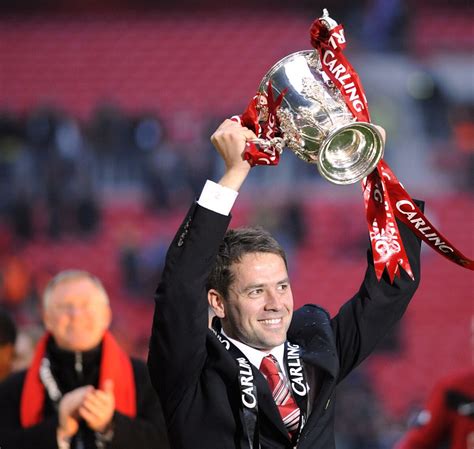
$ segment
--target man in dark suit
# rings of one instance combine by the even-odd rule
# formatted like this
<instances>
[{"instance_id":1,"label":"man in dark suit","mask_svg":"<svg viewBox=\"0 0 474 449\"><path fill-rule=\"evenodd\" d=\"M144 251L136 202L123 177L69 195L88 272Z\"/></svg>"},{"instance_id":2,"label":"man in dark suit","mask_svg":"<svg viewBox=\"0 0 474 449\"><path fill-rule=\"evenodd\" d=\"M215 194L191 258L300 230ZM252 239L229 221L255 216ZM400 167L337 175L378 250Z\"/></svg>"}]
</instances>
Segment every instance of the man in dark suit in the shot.
<instances>
[{"instance_id":1,"label":"man in dark suit","mask_svg":"<svg viewBox=\"0 0 474 449\"><path fill-rule=\"evenodd\" d=\"M40 340L36 348L33 360L28 370L15 373L0 384L0 448L5 449L110 449L169 449L162 413L157 396L152 387L145 363L128 357L108 330L111 320L111 310L107 294L100 280L87 272L78 270L66 270L55 276L46 287L43 299L43 320L47 331Z\"/></svg>"},{"instance_id":2,"label":"man in dark suit","mask_svg":"<svg viewBox=\"0 0 474 449\"><path fill-rule=\"evenodd\" d=\"M392 285L385 276L378 282L369 253L367 271L361 288L332 319L324 309L314 305L307 305L293 312L293 299L283 250L266 231L256 228L226 231L230 220L229 213L239 189L250 171L250 166L242 157L247 142L255 137L254 133L227 119L211 138L227 169L218 184L207 182L197 203L192 206L169 249L161 281L156 291L156 304L148 362L152 382L161 400L173 449L291 449L334 449L334 403L336 385L369 354L377 343L401 317L416 289L419 278L419 242L404 226L399 225L415 278L413 282L405 272ZM208 329L208 304L217 317L213 329Z\"/></svg>"}]
</instances>

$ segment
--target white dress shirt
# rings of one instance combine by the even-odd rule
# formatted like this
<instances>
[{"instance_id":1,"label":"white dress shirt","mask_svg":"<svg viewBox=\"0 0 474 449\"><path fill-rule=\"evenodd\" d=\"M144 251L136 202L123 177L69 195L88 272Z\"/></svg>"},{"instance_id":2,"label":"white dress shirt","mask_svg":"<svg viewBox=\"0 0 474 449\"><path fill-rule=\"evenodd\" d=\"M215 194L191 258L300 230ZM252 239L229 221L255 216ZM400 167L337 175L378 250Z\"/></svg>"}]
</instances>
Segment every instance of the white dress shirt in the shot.
<instances>
[{"instance_id":1,"label":"white dress shirt","mask_svg":"<svg viewBox=\"0 0 474 449\"><path fill-rule=\"evenodd\" d=\"M264 351L256 349L230 337L222 329L221 333L238 348L253 365L259 370L263 358L271 354L275 357L285 377L287 378L286 366L284 362L284 357L285 345L284 343L274 348L270 351Z\"/></svg>"}]
</instances>

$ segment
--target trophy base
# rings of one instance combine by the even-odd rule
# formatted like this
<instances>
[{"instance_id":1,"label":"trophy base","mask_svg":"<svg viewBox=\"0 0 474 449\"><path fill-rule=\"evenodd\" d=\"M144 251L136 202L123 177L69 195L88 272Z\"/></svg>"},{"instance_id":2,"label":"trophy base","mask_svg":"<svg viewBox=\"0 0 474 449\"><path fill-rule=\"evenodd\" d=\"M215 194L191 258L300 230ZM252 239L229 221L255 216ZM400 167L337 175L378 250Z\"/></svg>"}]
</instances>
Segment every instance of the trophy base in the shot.
<instances>
[{"instance_id":1,"label":"trophy base","mask_svg":"<svg viewBox=\"0 0 474 449\"><path fill-rule=\"evenodd\" d=\"M327 137L322 144L319 152L318 169L322 177L335 184L342 185L356 183L368 175L373 171L383 155L384 145L383 139L381 134L375 126L369 123L361 122L355 122L338 128Z\"/></svg>"}]
</instances>

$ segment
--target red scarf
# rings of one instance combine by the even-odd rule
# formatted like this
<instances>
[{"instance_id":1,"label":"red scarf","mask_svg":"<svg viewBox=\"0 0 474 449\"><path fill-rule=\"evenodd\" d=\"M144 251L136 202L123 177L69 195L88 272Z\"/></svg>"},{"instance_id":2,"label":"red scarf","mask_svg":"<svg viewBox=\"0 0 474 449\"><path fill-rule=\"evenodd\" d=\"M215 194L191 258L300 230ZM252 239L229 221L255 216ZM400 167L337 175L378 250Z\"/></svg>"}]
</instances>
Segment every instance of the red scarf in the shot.
<instances>
[{"instance_id":1,"label":"red scarf","mask_svg":"<svg viewBox=\"0 0 474 449\"><path fill-rule=\"evenodd\" d=\"M129 357L120 347L111 333L107 331L104 335L102 342L102 351L99 380L99 388L103 389L105 380L110 379L114 382L115 410L130 417L136 417L136 400L135 383L132 365ZM32 363L27 372L22 392L20 408L20 420L23 428L34 426L42 421L45 396L45 390L39 375L39 369L46 350L46 346L51 335L47 332L38 342Z\"/></svg>"}]
</instances>

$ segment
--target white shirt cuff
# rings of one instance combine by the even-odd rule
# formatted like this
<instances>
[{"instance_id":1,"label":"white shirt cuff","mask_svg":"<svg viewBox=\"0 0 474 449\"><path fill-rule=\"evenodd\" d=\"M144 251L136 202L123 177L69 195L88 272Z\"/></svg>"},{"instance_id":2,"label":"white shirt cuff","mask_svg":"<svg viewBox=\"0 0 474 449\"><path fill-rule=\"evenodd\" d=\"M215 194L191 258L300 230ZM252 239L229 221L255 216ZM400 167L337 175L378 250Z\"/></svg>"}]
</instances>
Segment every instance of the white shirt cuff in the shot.
<instances>
[{"instance_id":1,"label":"white shirt cuff","mask_svg":"<svg viewBox=\"0 0 474 449\"><path fill-rule=\"evenodd\" d=\"M233 206L238 195L238 192L232 189L220 185L212 181L207 180L199 198L198 203L201 206L222 215L228 216Z\"/></svg>"},{"instance_id":2,"label":"white shirt cuff","mask_svg":"<svg viewBox=\"0 0 474 449\"><path fill-rule=\"evenodd\" d=\"M58 449L70 449L70 438L66 438L64 439L57 437L57 441Z\"/></svg>"}]
</instances>

